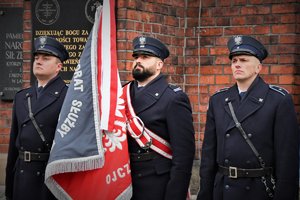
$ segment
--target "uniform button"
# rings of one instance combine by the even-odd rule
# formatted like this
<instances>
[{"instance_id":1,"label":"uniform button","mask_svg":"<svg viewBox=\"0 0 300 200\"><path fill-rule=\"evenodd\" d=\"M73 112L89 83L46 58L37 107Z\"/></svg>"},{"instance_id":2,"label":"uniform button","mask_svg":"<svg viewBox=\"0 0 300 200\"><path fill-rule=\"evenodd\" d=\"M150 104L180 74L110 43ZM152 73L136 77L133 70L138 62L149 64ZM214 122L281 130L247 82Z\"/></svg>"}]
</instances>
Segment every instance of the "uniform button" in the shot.
<instances>
[{"instance_id":1,"label":"uniform button","mask_svg":"<svg viewBox=\"0 0 300 200\"><path fill-rule=\"evenodd\" d=\"M227 138L230 137L230 134L229 133L227 134L226 135Z\"/></svg>"},{"instance_id":2,"label":"uniform button","mask_svg":"<svg viewBox=\"0 0 300 200\"><path fill-rule=\"evenodd\" d=\"M224 160L225 163L229 163L229 160L227 159Z\"/></svg>"},{"instance_id":3,"label":"uniform button","mask_svg":"<svg viewBox=\"0 0 300 200\"><path fill-rule=\"evenodd\" d=\"M38 152L41 152L41 148L38 148Z\"/></svg>"},{"instance_id":4,"label":"uniform button","mask_svg":"<svg viewBox=\"0 0 300 200\"><path fill-rule=\"evenodd\" d=\"M246 190L250 190L250 186L246 186L245 188Z\"/></svg>"},{"instance_id":5,"label":"uniform button","mask_svg":"<svg viewBox=\"0 0 300 200\"><path fill-rule=\"evenodd\" d=\"M248 136L250 139L252 136L252 134L249 133Z\"/></svg>"},{"instance_id":6,"label":"uniform button","mask_svg":"<svg viewBox=\"0 0 300 200\"><path fill-rule=\"evenodd\" d=\"M23 124L22 127L26 127L26 124Z\"/></svg>"},{"instance_id":7,"label":"uniform button","mask_svg":"<svg viewBox=\"0 0 300 200\"><path fill-rule=\"evenodd\" d=\"M251 162L252 161L248 160L247 159L246 164L250 164Z\"/></svg>"},{"instance_id":8,"label":"uniform button","mask_svg":"<svg viewBox=\"0 0 300 200\"><path fill-rule=\"evenodd\" d=\"M24 171L25 170L20 170L20 173L23 173Z\"/></svg>"},{"instance_id":9,"label":"uniform button","mask_svg":"<svg viewBox=\"0 0 300 200\"><path fill-rule=\"evenodd\" d=\"M225 185L225 189L229 189L231 187L229 185Z\"/></svg>"},{"instance_id":10,"label":"uniform button","mask_svg":"<svg viewBox=\"0 0 300 200\"><path fill-rule=\"evenodd\" d=\"M141 153L141 150L138 150L137 153Z\"/></svg>"},{"instance_id":11,"label":"uniform button","mask_svg":"<svg viewBox=\"0 0 300 200\"><path fill-rule=\"evenodd\" d=\"M39 127L43 127L43 124L40 124Z\"/></svg>"},{"instance_id":12,"label":"uniform button","mask_svg":"<svg viewBox=\"0 0 300 200\"><path fill-rule=\"evenodd\" d=\"M38 171L37 174L37 176L40 176L41 173Z\"/></svg>"},{"instance_id":13,"label":"uniform button","mask_svg":"<svg viewBox=\"0 0 300 200\"><path fill-rule=\"evenodd\" d=\"M25 147L20 147L21 150L25 149L23 148Z\"/></svg>"},{"instance_id":14,"label":"uniform button","mask_svg":"<svg viewBox=\"0 0 300 200\"><path fill-rule=\"evenodd\" d=\"M139 172L138 177L142 177L142 174L140 173Z\"/></svg>"}]
</instances>

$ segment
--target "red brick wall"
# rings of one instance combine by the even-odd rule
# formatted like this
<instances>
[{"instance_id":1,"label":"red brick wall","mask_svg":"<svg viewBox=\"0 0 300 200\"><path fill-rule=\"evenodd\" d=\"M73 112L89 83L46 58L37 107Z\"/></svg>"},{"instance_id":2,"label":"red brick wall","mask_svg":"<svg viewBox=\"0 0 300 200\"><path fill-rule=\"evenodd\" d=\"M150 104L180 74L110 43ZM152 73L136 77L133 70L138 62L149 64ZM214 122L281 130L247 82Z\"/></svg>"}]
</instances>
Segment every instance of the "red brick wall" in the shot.
<instances>
[{"instance_id":1,"label":"red brick wall","mask_svg":"<svg viewBox=\"0 0 300 200\"><path fill-rule=\"evenodd\" d=\"M117 0L117 35L118 61L121 79L123 82L131 80L132 40L135 36L142 34L157 37L169 46L171 55L167 60L163 71L170 75L170 82L180 85L190 98L192 105L197 144L197 149L200 149L205 124L207 104L210 96L220 88L232 85L234 81L231 76L230 66L226 44L229 36L239 34L251 35L261 40L268 48L270 55L264 63L262 75L268 83L279 85L286 88L293 95L298 115L300 111L299 101L300 87L299 67L300 63L299 53L300 49L300 4L295 0L277 0L275 4L270 0L234 0L224 1L202 0L185 1L181 0L134 0ZM23 74L24 82L24 87L28 87L30 83L31 31L31 20L30 1L17 0L1 0L0 6L24 7L24 42L23 46L24 58ZM11 103L0 101L0 153L7 153L7 148L11 118ZM195 158L199 158L198 152Z\"/></svg>"}]
</instances>

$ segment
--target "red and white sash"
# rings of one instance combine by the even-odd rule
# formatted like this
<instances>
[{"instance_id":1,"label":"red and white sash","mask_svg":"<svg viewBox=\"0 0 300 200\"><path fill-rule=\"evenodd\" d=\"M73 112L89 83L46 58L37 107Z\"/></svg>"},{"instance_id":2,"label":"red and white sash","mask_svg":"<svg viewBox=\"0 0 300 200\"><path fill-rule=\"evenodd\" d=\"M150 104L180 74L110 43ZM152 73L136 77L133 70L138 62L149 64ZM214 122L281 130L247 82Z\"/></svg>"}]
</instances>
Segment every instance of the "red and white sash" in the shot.
<instances>
[{"instance_id":1,"label":"red and white sash","mask_svg":"<svg viewBox=\"0 0 300 200\"><path fill-rule=\"evenodd\" d=\"M125 107L127 119L127 130L132 138L134 138L141 148L146 149L150 148L161 155L169 159L172 159L172 152L170 144L164 139L160 137L156 134L145 127L143 121L136 115L131 103L130 91L130 87L131 83L130 83L125 86L124 86L123 90L125 97Z\"/></svg>"}]
</instances>

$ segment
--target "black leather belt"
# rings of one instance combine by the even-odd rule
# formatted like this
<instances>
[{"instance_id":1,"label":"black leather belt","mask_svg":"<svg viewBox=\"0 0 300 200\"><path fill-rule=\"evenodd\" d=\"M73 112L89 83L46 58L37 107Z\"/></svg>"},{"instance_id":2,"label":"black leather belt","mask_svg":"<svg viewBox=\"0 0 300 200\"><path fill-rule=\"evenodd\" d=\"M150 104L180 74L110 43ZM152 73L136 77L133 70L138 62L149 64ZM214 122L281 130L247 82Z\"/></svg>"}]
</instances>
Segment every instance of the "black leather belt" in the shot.
<instances>
[{"instance_id":1,"label":"black leather belt","mask_svg":"<svg viewBox=\"0 0 300 200\"><path fill-rule=\"evenodd\" d=\"M234 167L229 167L219 166L218 172L219 172L229 177L230 178L234 178L251 177L261 177L267 175L271 175L272 173L272 169L271 167L252 169L245 169Z\"/></svg>"},{"instance_id":2,"label":"black leather belt","mask_svg":"<svg viewBox=\"0 0 300 200\"><path fill-rule=\"evenodd\" d=\"M25 162L38 161L48 161L49 157L49 153L37 153L26 151L22 152L24 151L19 151L19 158L25 161Z\"/></svg>"},{"instance_id":3,"label":"black leather belt","mask_svg":"<svg viewBox=\"0 0 300 200\"><path fill-rule=\"evenodd\" d=\"M151 160L157 157L157 153L156 153L153 151L149 152L143 153L130 153L130 160L134 162L142 161L146 161Z\"/></svg>"}]
</instances>

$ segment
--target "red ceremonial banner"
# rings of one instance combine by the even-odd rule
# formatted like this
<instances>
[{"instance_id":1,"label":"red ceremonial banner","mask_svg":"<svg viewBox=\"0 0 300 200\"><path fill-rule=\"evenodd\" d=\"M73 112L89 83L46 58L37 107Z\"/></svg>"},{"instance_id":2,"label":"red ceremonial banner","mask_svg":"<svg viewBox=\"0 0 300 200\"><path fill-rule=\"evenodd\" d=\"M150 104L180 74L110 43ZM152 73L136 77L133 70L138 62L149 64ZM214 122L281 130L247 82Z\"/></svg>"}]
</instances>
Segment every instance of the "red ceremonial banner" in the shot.
<instances>
[{"instance_id":1,"label":"red ceremonial banner","mask_svg":"<svg viewBox=\"0 0 300 200\"><path fill-rule=\"evenodd\" d=\"M95 200L130 199L132 195L131 179L129 157L127 141L126 127L125 103L117 66L116 43L115 0L103 0L103 6L97 8L94 26L92 31L86 44L78 65L71 82L61 112L48 164L46 169L45 182L48 187L58 199L71 199L82 200L91 199Z\"/></svg>"}]
</instances>

